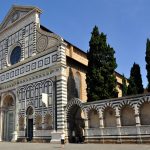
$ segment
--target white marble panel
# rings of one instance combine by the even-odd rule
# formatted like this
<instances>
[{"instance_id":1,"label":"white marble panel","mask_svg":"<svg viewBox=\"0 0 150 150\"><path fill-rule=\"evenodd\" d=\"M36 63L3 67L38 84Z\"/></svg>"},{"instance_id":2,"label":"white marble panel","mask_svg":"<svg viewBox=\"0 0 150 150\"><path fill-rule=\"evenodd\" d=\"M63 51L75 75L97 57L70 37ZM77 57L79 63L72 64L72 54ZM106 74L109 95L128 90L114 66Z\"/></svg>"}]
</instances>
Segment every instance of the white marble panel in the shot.
<instances>
[{"instance_id":1,"label":"white marble panel","mask_svg":"<svg viewBox=\"0 0 150 150\"><path fill-rule=\"evenodd\" d=\"M19 33L19 40L23 39L22 38L22 30L20 30Z\"/></svg>"},{"instance_id":2,"label":"white marble panel","mask_svg":"<svg viewBox=\"0 0 150 150\"><path fill-rule=\"evenodd\" d=\"M32 33L29 37L29 45L32 45L33 43L33 35Z\"/></svg>"},{"instance_id":3,"label":"white marble panel","mask_svg":"<svg viewBox=\"0 0 150 150\"><path fill-rule=\"evenodd\" d=\"M121 134L122 135L136 135L137 134L137 130L136 126L129 126L127 127L122 127L120 128Z\"/></svg>"},{"instance_id":4,"label":"white marble panel","mask_svg":"<svg viewBox=\"0 0 150 150\"><path fill-rule=\"evenodd\" d=\"M141 126L140 128L141 134L150 134L150 125L148 126L149 125L145 126Z\"/></svg>"},{"instance_id":5,"label":"white marble panel","mask_svg":"<svg viewBox=\"0 0 150 150\"><path fill-rule=\"evenodd\" d=\"M29 56L32 56L33 52L33 45L30 45L29 48Z\"/></svg>"},{"instance_id":6,"label":"white marble panel","mask_svg":"<svg viewBox=\"0 0 150 150\"><path fill-rule=\"evenodd\" d=\"M33 28L34 29L33 23L31 23L30 26L30 34L34 33L33 32Z\"/></svg>"},{"instance_id":7,"label":"white marble panel","mask_svg":"<svg viewBox=\"0 0 150 150\"><path fill-rule=\"evenodd\" d=\"M49 130L36 130L34 132L33 130L33 135L34 137L38 136L36 137L43 136L41 137L45 136L49 136L50 137L51 136L51 132L53 131Z\"/></svg>"},{"instance_id":8,"label":"white marble panel","mask_svg":"<svg viewBox=\"0 0 150 150\"><path fill-rule=\"evenodd\" d=\"M118 131L117 127L106 127L108 128L103 128L103 134L106 135L118 135Z\"/></svg>"},{"instance_id":9,"label":"white marble panel","mask_svg":"<svg viewBox=\"0 0 150 150\"><path fill-rule=\"evenodd\" d=\"M8 39L8 46L10 46L12 42L11 41L12 37L11 39L11 35Z\"/></svg>"},{"instance_id":10,"label":"white marble panel","mask_svg":"<svg viewBox=\"0 0 150 150\"><path fill-rule=\"evenodd\" d=\"M12 44L16 43L15 42L15 34L13 34L12 37Z\"/></svg>"},{"instance_id":11,"label":"white marble panel","mask_svg":"<svg viewBox=\"0 0 150 150\"><path fill-rule=\"evenodd\" d=\"M18 34L18 31L15 35L15 41L16 43L19 39Z\"/></svg>"},{"instance_id":12,"label":"white marble panel","mask_svg":"<svg viewBox=\"0 0 150 150\"><path fill-rule=\"evenodd\" d=\"M29 37L26 37L25 40L25 47L28 47L29 43Z\"/></svg>"},{"instance_id":13,"label":"white marble panel","mask_svg":"<svg viewBox=\"0 0 150 150\"><path fill-rule=\"evenodd\" d=\"M29 26L30 25L26 26L25 31L25 36L28 36L29 34Z\"/></svg>"},{"instance_id":14,"label":"white marble panel","mask_svg":"<svg viewBox=\"0 0 150 150\"><path fill-rule=\"evenodd\" d=\"M88 137L89 136L100 136L101 135L101 131L100 128L91 128L87 130Z\"/></svg>"},{"instance_id":15,"label":"white marble panel","mask_svg":"<svg viewBox=\"0 0 150 150\"><path fill-rule=\"evenodd\" d=\"M25 50L25 55L24 53L25 56L23 57L28 58L28 47L26 47Z\"/></svg>"}]
</instances>

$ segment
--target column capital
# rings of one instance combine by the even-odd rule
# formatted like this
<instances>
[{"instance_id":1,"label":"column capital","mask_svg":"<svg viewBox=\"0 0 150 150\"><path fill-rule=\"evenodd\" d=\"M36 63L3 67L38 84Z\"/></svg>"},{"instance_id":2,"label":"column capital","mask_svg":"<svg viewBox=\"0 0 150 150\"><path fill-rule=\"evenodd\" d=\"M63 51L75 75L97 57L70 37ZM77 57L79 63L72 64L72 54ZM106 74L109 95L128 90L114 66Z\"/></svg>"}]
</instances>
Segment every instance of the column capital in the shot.
<instances>
[{"instance_id":1,"label":"column capital","mask_svg":"<svg viewBox=\"0 0 150 150\"><path fill-rule=\"evenodd\" d=\"M120 118L120 114L114 115L116 116L116 118Z\"/></svg>"}]
</instances>

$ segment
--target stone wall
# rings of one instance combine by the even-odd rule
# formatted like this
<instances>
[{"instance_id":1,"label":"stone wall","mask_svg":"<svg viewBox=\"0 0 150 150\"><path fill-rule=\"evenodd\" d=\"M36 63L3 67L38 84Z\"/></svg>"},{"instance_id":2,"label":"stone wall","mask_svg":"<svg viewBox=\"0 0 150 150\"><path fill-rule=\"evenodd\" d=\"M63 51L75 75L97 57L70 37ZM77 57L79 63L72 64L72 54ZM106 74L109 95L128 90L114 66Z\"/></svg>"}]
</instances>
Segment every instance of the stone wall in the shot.
<instances>
[{"instance_id":1,"label":"stone wall","mask_svg":"<svg viewBox=\"0 0 150 150\"><path fill-rule=\"evenodd\" d=\"M87 88L86 81L86 71L88 64L87 54L83 51L82 51L78 48L74 46L69 43L67 43L67 46L65 51L66 53L66 57L68 58L67 65L67 76L71 75L69 74L69 70L71 67L72 74L74 77L75 80L75 76L77 72L79 73L81 78L80 77L81 82L80 87L80 91L81 95L79 97L77 96L74 97L79 98L83 101L85 102L87 101L87 97L86 86ZM122 97L122 75L116 72L113 74L115 74L117 82L117 84L116 88L118 92L118 97ZM128 80L126 80L126 84L128 85ZM69 86L68 88L70 89L71 87ZM68 95L69 99L71 98ZM74 85L73 83L72 85Z\"/></svg>"},{"instance_id":2,"label":"stone wall","mask_svg":"<svg viewBox=\"0 0 150 150\"><path fill-rule=\"evenodd\" d=\"M72 100L71 99L76 97L77 98L82 99L83 102L86 102L87 101L86 86L87 88L86 83L86 68L82 65L77 65L76 63L69 59L67 59L67 67L66 71L67 77L67 81L68 101Z\"/></svg>"},{"instance_id":3,"label":"stone wall","mask_svg":"<svg viewBox=\"0 0 150 150\"><path fill-rule=\"evenodd\" d=\"M114 99L103 100L92 102L87 103L83 103L80 99L75 99L71 101L67 104L66 111L66 116L70 117L69 116L70 111L71 113L71 109L74 105L78 105L84 113L84 117L85 126L84 131L85 129L85 142L96 142L105 143L109 142L114 143L141 143L150 142L150 131L149 133L150 127L150 94L145 95L144 93L143 95L139 95L133 96Z\"/></svg>"}]
</instances>

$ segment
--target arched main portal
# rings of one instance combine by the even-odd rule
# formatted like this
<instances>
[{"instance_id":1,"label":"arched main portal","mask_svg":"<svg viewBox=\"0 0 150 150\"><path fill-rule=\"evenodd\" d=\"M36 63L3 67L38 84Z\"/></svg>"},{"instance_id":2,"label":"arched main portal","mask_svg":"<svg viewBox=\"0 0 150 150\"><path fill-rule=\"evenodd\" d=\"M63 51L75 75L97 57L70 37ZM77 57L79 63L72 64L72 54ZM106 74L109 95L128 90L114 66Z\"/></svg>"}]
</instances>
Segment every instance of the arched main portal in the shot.
<instances>
[{"instance_id":1,"label":"arched main portal","mask_svg":"<svg viewBox=\"0 0 150 150\"><path fill-rule=\"evenodd\" d=\"M68 132L69 142L72 143L76 143L83 142L84 140L84 131L85 125L84 120L84 116L83 112L80 107L76 104L72 105L72 106L69 111L68 118L67 123L68 121Z\"/></svg>"},{"instance_id":2,"label":"arched main portal","mask_svg":"<svg viewBox=\"0 0 150 150\"><path fill-rule=\"evenodd\" d=\"M4 110L3 115L4 115L3 118L3 140L6 141L11 141L13 138L13 133L15 129L15 102L14 98L10 95L6 95L4 98L3 103L2 105Z\"/></svg>"},{"instance_id":3,"label":"arched main portal","mask_svg":"<svg viewBox=\"0 0 150 150\"><path fill-rule=\"evenodd\" d=\"M32 141L33 137L33 117L34 111L32 107L30 106L29 106L26 111L27 117L27 121L26 134L27 141Z\"/></svg>"}]
</instances>

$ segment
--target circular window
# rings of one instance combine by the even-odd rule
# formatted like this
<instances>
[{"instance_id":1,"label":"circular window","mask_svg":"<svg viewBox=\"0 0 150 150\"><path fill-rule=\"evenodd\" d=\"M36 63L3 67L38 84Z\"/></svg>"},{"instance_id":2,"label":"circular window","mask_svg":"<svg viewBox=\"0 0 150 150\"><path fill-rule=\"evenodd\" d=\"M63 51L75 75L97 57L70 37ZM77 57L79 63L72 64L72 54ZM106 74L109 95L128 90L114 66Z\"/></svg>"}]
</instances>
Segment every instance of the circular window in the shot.
<instances>
[{"instance_id":1,"label":"circular window","mask_svg":"<svg viewBox=\"0 0 150 150\"><path fill-rule=\"evenodd\" d=\"M12 65L18 63L20 61L21 57L21 47L20 46L16 46L12 51L10 57L10 62Z\"/></svg>"}]
</instances>

